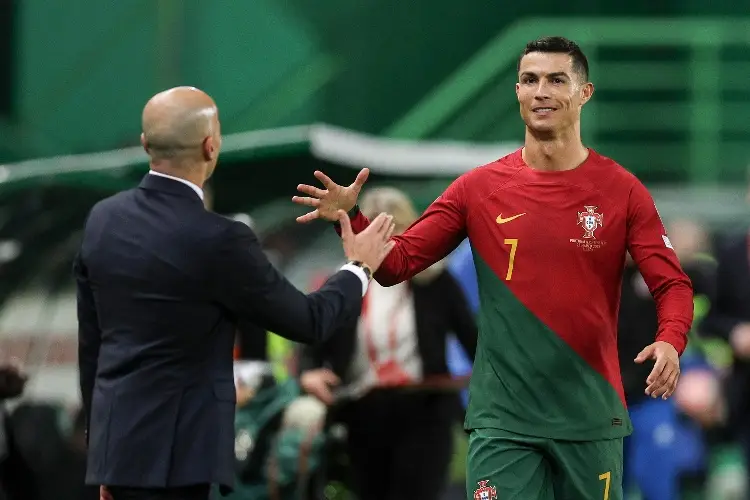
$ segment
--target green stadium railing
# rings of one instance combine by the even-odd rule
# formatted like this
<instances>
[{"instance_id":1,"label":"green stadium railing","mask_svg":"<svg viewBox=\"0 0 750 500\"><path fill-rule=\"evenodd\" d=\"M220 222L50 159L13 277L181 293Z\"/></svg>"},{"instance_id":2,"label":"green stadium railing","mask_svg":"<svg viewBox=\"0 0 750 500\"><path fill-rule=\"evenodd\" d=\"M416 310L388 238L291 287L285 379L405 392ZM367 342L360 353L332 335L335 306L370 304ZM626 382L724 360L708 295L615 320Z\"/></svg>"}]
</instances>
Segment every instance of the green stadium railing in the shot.
<instances>
[{"instance_id":1,"label":"green stadium railing","mask_svg":"<svg viewBox=\"0 0 750 500\"><path fill-rule=\"evenodd\" d=\"M584 135L588 142L619 160L638 174L657 181L672 180L707 184L743 180L750 153L750 122L746 118L750 113L750 95L747 91L747 82L750 78L750 57L746 48L750 42L750 18L533 18L520 20L501 33L384 132L386 136L416 139L432 137L481 140L520 139L523 134L513 91L518 55L528 41L539 36L560 35L576 40L588 55L597 92L588 105L583 120Z\"/></svg>"}]
</instances>

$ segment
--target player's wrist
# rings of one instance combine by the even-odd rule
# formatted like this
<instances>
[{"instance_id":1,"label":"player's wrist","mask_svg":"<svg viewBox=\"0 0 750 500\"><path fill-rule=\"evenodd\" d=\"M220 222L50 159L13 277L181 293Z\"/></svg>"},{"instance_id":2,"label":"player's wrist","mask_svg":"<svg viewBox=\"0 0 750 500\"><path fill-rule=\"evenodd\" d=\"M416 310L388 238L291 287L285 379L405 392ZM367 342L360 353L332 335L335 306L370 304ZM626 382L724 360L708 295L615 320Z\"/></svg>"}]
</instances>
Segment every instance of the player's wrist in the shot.
<instances>
[{"instance_id":1,"label":"player's wrist","mask_svg":"<svg viewBox=\"0 0 750 500\"><path fill-rule=\"evenodd\" d=\"M350 220L353 219L359 214L360 210L358 204L355 204L352 208L347 211L347 214ZM334 225L338 227L340 226L340 223L337 218L336 220L332 221Z\"/></svg>"}]
</instances>

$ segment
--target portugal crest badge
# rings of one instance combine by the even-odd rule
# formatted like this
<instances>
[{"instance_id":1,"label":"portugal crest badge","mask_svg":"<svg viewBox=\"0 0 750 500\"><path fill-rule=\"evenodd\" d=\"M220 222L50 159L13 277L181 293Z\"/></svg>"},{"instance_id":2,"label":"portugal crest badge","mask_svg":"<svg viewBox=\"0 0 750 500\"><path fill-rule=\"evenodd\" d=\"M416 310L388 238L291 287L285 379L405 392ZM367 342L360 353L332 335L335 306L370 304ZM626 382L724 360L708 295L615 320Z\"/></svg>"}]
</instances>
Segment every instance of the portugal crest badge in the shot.
<instances>
[{"instance_id":1,"label":"portugal crest badge","mask_svg":"<svg viewBox=\"0 0 750 500\"><path fill-rule=\"evenodd\" d=\"M478 488L474 492L473 500L497 500L498 498L495 486L489 486L489 480L483 480L478 482Z\"/></svg>"},{"instance_id":2,"label":"portugal crest badge","mask_svg":"<svg viewBox=\"0 0 750 500\"><path fill-rule=\"evenodd\" d=\"M596 239L594 233L599 227L603 227L603 214L598 213L596 212L597 206L585 206L585 212L578 212L578 225L581 225L585 232L584 231L583 239Z\"/></svg>"}]
</instances>

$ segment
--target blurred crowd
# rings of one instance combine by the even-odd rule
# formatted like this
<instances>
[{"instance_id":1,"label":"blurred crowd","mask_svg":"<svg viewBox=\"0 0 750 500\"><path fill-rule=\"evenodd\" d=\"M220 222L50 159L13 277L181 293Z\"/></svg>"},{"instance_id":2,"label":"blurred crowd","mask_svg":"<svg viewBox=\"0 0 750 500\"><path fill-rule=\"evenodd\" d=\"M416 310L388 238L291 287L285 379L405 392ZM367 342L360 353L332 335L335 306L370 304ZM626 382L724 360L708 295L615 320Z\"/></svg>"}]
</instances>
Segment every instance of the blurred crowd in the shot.
<instances>
[{"instance_id":1,"label":"blurred crowd","mask_svg":"<svg viewBox=\"0 0 750 500\"><path fill-rule=\"evenodd\" d=\"M461 430L466 401L465 389L477 341L475 314L479 302L470 248L465 241L451 256L403 284L386 288L373 283L365 299L362 316L328 342L302 349L251 325L238 325L236 356L237 413L235 449L238 485L231 500L341 498L392 500L420 497L434 499L466 498L461 473L466 448ZM619 333L621 371L634 432L625 442L625 488L629 498L647 500L707 499L747 499L750 450L750 247L748 233L714 234L694 220L668 220L670 240L694 286L695 322L681 365L682 373L677 392L670 400L653 399L643 394L650 367L632 362L639 351L652 342L657 325L655 304L644 281L628 258L622 288ZM5 406L0 416L0 500L73 500L98 497L96 489L84 487L85 453L84 423L80 411L21 398L26 378L20 365L11 359L0 363L0 396ZM372 188L360 202L364 214L393 213L397 233L405 230L418 216L409 196L393 188Z\"/></svg>"}]
</instances>

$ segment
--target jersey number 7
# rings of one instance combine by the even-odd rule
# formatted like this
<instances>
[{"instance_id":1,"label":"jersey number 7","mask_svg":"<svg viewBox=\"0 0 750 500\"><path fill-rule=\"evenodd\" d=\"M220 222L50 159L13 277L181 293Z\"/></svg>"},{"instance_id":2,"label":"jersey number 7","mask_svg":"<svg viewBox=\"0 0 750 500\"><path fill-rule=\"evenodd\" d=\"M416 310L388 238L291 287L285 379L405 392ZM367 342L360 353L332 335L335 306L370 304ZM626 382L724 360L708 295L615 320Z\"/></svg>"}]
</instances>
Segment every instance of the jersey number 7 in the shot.
<instances>
[{"instance_id":1,"label":"jersey number 7","mask_svg":"<svg viewBox=\"0 0 750 500\"><path fill-rule=\"evenodd\" d=\"M511 247L510 251L508 269L506 275L506 281L510 281L512 278L517 247L518 243L518 239L505 239L504 242L505 245L510 245Z\"/></svg>"}]
</instances>

